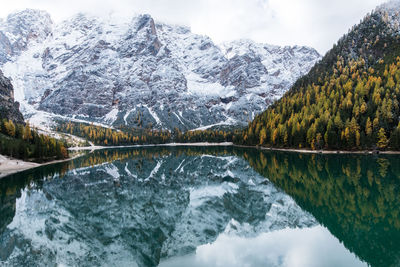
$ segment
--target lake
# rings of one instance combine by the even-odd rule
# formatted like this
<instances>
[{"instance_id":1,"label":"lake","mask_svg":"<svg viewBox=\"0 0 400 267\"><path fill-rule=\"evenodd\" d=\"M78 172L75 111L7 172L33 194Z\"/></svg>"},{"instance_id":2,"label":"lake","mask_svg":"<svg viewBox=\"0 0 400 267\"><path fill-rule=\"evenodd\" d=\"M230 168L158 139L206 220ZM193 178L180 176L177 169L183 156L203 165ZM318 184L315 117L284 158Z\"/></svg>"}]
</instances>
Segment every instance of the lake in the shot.
<instances>
[{"instance_id":1,"label":"lake","mask_svg":"<svg viewBox=\"0 0 400 267\"><path fill-rule=\"evenodd\" d=\"M0 266L258 266L400 266L400 157L393 155L326 155L263 151L255 149L227 147L149 147L128 149L99 150L68 162L45 166L12 175L0 180Z\"/></svg>"}]
</instances>

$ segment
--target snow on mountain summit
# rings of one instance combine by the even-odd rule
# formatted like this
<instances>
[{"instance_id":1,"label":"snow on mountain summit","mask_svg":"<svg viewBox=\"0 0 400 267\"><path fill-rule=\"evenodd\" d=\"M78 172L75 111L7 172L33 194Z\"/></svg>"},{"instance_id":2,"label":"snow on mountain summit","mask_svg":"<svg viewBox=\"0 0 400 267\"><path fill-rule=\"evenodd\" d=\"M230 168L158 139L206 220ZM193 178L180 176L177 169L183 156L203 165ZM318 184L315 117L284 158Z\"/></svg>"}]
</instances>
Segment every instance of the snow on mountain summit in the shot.
<instances>
[{"instance_id":1,"label":"snow on mountain summit","mask_svg":"<svg viewBox=\"0 0 400 267\"><path fill-rule=\"evenodd\" d=\"M47 12L38 10L26 9L11 14L4 20L0 21L0 63L3 63L11 59L12 56L18 55L23 51L27 49L28 45L31 41L42 42L52 31L52 25L53 23L50 16Z\"/></svg>"},{"instance_id":2,"label":"snow on mountain summit","mask_svg":"<svg viewBox=\"0 0 400 267\"><path fill-rule=\"evenodd\" d=\"M156 21L149 15L141 15L130 18L100 17L80 13L54 26L49 15L41 11L27 10L11 15L0 24L0 68L13 80L16 100L20 101L25 117L31 116L35 110L114 126L123 125L172 129L176 127L185 130L211 125L234 124L242 125L262 111L275 99L281 96L294 82L298 77L306 73L321 56L313 49L306 47L283 47L260 44L247 40L241 40L217 46L209 37L192 33L188 27L170 25Z\"/></svg>"}]
</instances>

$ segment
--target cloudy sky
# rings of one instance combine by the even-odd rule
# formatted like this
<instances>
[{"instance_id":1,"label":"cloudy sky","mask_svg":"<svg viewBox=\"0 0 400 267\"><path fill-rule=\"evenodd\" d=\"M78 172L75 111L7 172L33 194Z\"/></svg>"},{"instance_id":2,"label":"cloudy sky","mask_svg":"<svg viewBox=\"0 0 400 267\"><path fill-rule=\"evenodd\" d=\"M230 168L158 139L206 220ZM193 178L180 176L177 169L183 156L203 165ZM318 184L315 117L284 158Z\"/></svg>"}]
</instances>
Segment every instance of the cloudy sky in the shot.
<instances>
[{"instance_id":1,"label":"cloudy sky","mask_svg":"<svg viewBox=\"0 0 400 267\"><path fill-rule=\"evenodd\" d=\"M316 48L320 53L324 53L353 25L357 23L369 12L387 0L250 0L66 0L1 0L0 17L5 18L11 11L27 8L34 8L46 10L51 14L54 21L59 22L79 12L86 12L104 15L112 11L124 16L130 16L134 14L147 13L151 15L157 20L170 23L190 26L193 32L208 35L217 43L243 38L248 38L260 42L281 45L306 45Z\"/></svg>"}]
</instances>

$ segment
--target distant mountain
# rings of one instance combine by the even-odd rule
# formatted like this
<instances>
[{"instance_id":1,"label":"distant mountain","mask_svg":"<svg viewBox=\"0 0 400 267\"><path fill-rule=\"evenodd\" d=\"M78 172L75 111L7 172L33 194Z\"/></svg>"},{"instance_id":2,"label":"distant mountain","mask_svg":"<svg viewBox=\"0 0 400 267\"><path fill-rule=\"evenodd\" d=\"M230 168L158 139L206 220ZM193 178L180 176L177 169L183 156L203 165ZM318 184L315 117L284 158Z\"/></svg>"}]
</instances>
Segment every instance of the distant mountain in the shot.
<instances>
[{"instance_id":1,"label":"distant mountain","mask_svg":"<svg viewBox=\"0 0 400 267\"><path fill-rule=\"evenodd\" d=\"M183 130L220 125L244 125L276 99L282 96L297 78L307 73L321 57L316 50L306 47L281 47L255 43L246 39L216 46L209 37L193 34L188 28L156 22L148 14L126 19L114 17L102 18L81 14L55 25L45 11L25 10L10 15L0 23L0 66L13 81L16 91L16 99L21 102L24 115L34 123L46 123L53 118L85 120L115 126L150 127L168 129L179 128Z\"/></svg>"},{"instance_id":2,"label":"distant mountain","mask_svg":"<svg viewBox=\"0 0 400 267\"><path fill-rule=\"evenodd\" d=\"M361 23L355 26L312 68L308 74L298 80L287 93L251 122L241 136L236 139L237 143L262 146L321 149L371 149L375 148L386 149L400 149L400 105L400 1L393 1L379 7L365 18Z\"/></svg>"},{"instance_id":3,"label":"distant mountain","mask_svg":"<svg viewBox=\"0 0 400 267\"><path fill-rule=\"evenodd\" d=\"M0 70L0 119L7 119L11 120L15 123L23 124L24 120L23 116L19 110L19 103L14 101L14 90L12 85L9 80L5 77L4 76L2 72Z\"/></svg>"}]
</instances>

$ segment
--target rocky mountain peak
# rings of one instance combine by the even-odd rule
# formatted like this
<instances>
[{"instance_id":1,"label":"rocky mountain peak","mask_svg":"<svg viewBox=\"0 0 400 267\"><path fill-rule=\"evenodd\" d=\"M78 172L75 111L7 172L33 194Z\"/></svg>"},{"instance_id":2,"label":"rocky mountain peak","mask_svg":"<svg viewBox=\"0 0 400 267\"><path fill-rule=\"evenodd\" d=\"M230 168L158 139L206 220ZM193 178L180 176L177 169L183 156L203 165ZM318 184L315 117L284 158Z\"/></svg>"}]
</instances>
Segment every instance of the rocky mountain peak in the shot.
<instances>
[{"instance_id":1,"label":"rocky mountain peak","mask_svg":"<svg viewBox=\"0 0 400 267\"><path fill-rule=\"evenodd\" d=\"M7 19L0 21L0 63L4 63L13 56L18 55L23 51L27 49L30 42L43 42L52 32L52 27L53 23L50 16L47 12L33 9L25 9L8 15Z\"/></svg>"},{"instance_id":2,"label":"rocky mountain peak","mask_svg":"<svg viewBox=\"0 0 400 267\"><path fill-rule=\"evenodd\" d=\"M137 31L139 31L146 27L147 30L150 30L149 34L156 35L156 29L155 24L153 19L150 15L146 14L143 15L140 15L136 20L136 25Z\"/></svg>"},{"instance_id":3,"label":"rocky mountain peak","mask_svg":"<svg viewBox=\"0 0 400 267\"><path fill-rule=\"evenodd\" d=\"M46 112L47 116L63 116L67 119L78 119L116 126L150 127L168 129L178 128L185 130L216 125L243 125L264 109L275 99L282 95L300 75L305 74L320 57L314 50L300 47L288 49L281 47L247 41L247 45L232 42L229 56L224 47L218 46L208 36L193 34L188 27L171 25L155 21L150 15L142 15L131 18L98 17L83 14L79 14L52 27L52 31L41 44L29 45L22 53L9 55L3 58L3 69L6 75L12 78L16 87L16 97L22 104L30 121L36 121L29 117ZM0 31L0 52L6 53L9 39L3 39Z\"/></svg>"},{"instance_id":4,"label":"rocky mountain peak","mask_svg":"<svg viewBox=\"0 0 400 267\"><path fill-rule=\"evenodd\" d=\"M0 26L0 30L4 32L7 36L9 38L10 42L14 44L15 50L19 49L20 51L27 48L28 43L34 40L38 42L43 41L52 31L52 27L53 23L50 16L47 12L38 10L30 9L27 9L10 14L4 22Z\"/></svg>"},{"instance_id":5,"label":"rocky mountain peak","mask_svg":"<svg viewBox=\"0 0 400 267\"><path fill-rule=\"evenodd\" d=\"M9 31L15 35L25 35L34 34L41 35L42 32L46 35L51 32L51 25L53 24L52 20L50 16L46 11L31 9L24 9L26 10L19 11L11 14L7 16L6 23L6 27Z\"/></svg>"}]
</instances>

